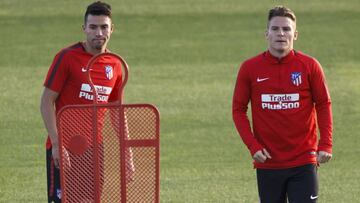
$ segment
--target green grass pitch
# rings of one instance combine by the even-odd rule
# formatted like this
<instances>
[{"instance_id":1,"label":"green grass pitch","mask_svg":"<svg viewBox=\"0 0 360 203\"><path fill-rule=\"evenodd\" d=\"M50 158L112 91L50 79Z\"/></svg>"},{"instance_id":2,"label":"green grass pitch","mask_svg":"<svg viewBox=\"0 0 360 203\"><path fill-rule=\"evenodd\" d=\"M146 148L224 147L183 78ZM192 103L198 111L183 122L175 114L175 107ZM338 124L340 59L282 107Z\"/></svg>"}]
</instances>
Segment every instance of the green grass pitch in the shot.
<instances>
[{"instance_id":1,"label":"green grass pitch","mask_svg":"<svg viewBox=\"0 0 360 203\"><path fill-rule=\"evenodd\" d=\"M255 175L249 154L234 128L231 115L231 103L234 85L239 65L242 61L266 49L264 35L267 11L277 4L287 5L295 11L298 21L299 39L295 44L295 48L315 57L320 61L324 68L333 101L334 127L334 138L333 161L319 168L320 184L319 203L346 203L359 201L360 175L359 163L360 159L359 125L360 113L360 37L360 2L356 0L279 1L223 0L108 0L113 5L115 29L110 44L110 49L124 57L130 66L130 78L125 91L126 103L151 103L157 105L161 113L161 202L234 202L253 203L258 202ZM81 28L85 7L93 1L17 0L0 0L0 7L0 202L46 202L45 138L46 134L39 112L39 101L45 74L56 52L63 47L84 39Z\"/></svg>"}]
</instances>

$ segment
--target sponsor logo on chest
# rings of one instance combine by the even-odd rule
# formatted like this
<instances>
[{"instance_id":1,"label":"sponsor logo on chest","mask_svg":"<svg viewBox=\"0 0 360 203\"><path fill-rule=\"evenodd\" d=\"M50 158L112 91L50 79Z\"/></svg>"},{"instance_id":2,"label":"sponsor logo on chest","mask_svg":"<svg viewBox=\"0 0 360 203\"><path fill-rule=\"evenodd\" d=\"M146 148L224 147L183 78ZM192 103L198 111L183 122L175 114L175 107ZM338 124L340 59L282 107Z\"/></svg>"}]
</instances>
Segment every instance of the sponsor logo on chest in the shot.
<instances>
[{"instance_id":1,"label":"sponsor logo on chest","mask_svg":"<svg viewBox=\"0 0 360 203\"><path fill-rule=\"evenodd\" d=\"M300 98L299 93L294 93L292 94L261 94L262 109L276 110L291 109L295 109L300 107L300 101L299 103Z\"/></svg>"},{"instance_id":2,"label":"sponsor logo on chest","mask_svg":"<svg viewBox=\"0 0 360 203\"><path fill-rule=\"evenodd\" d=\"M95 85L95 88L97 92L98 95L96 100L104 102L108 101L109 96L112 90L112 88L111 87ZM81 89L79 94L79 98L83 98L87 100L93 100L93 91L90 85L88 84L83 83L81 86Z\"/></svg>"}]
</instances>

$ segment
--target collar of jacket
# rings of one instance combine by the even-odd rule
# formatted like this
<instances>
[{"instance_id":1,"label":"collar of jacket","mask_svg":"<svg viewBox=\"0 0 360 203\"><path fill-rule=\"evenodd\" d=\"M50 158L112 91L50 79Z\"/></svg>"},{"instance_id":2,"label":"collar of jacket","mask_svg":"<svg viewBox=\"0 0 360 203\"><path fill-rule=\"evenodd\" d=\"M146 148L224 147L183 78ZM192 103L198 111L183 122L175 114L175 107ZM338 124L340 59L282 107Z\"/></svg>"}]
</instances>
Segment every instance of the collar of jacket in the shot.
<instances>
[{"instance_id":1,"label":"collar of jacket","mask_svg":"<svg viewBox=\"0 0 360 203\"><path fill-rule=\"evenodd\" d=\"M268 49L263 55L265 59L271 63L272 64L281 64L290 62L294 57L296 55L296 51L295 50L291 50L288 55L287 55L284 57L280 58L280 59L272 55L271 54Z\"/></svg>"}]
</instances>

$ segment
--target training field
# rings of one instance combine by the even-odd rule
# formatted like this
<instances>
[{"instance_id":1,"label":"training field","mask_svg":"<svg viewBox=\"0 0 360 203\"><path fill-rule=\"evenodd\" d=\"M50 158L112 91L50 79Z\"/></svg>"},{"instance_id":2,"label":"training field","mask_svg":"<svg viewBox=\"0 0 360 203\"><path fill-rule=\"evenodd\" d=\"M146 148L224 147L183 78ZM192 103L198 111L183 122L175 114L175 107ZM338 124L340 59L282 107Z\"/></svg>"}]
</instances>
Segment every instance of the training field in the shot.
<instances>
[{"instance_id":1,"label":"training field","mask_svg":"<svg viewBox=\"0 0 360 203\"><path fill-rule=\"evenodd\" d=\"M130 66L130 78L125 90L126 103L151 103L157 105L161 113L161 202L231 202L258 203L255 175L248 150L241 141L232 123L231 108L233 89L239 65L242 61L266 49L264 34L267 11L276 4L284 4L293 9L297 15L298 21L299 39L295 44L295 48L316 57L323 65L333 101L334 127L334 138L333 161L319 168L320 184L319 203L351 203L360 202L360 133L360 37L360 0L304 0L300 1L208 0L108 0L113 5L115 29L110 44L110 49L124 57ZM81 28L85 7L93 1L53 0L0 0L0 202L32 202L39 203L46 202L45 138L46 134L39 112L39 102L45 75L56 52L63 47L84 39Z\"/></svg>"}]
</instances>

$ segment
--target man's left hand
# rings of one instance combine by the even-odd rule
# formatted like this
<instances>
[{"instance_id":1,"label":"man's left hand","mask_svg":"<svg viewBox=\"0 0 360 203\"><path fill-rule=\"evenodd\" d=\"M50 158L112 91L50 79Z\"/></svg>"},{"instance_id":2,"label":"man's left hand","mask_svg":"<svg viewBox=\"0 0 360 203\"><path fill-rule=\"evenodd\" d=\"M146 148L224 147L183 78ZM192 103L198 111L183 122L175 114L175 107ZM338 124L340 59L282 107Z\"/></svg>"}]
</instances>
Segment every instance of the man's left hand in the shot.
<instances>
[{"instance_id":1,"label":"man's left hand","mask_svg":"<svg viewBox=\"0 0 360 203\"><path fill-rule=\"evenodd\" d=\"M329 161L332 157L332 154L329 153L324 151L319 151L317 157L318 164L319 163L325 163Z\"/></svg>"}]
</instances>

